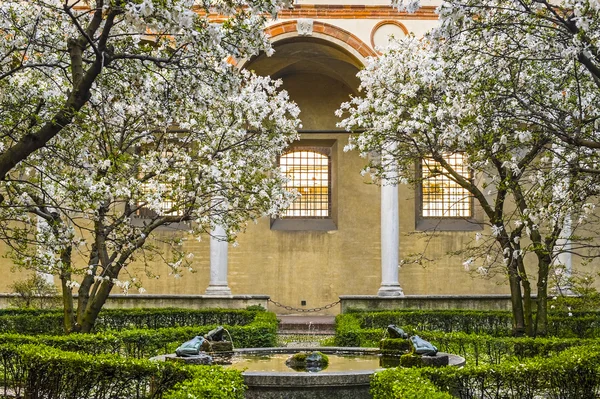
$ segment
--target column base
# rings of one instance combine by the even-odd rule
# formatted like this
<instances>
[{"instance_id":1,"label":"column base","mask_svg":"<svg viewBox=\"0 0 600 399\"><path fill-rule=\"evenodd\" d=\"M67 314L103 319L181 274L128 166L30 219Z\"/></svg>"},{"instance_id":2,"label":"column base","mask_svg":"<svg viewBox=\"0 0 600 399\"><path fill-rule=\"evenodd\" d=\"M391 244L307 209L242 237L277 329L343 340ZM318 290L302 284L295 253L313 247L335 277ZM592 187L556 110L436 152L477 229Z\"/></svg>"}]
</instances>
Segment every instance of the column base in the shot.
<instances>
[{"instance_id":1,"label":"column base","mask_svg":"<svg viewBox=\"0 0 600 399\"><path fill-rule=\"evenodd\" d=\"M404 295L403 291L399 284L394 284L396 285L382 285L379 290L377 294L377 296L388 297L403 297Z\"/></svg>"},{"instance_id":2,"label":"column base","mask_svg":"<svg viewBox=\"0 0 600 399\"><path fill-rule=\"evenodd\" d=\"M209 285L205 292L205 295L232 295L231 290L227 285Z\"/></svg>"}]
</instances>

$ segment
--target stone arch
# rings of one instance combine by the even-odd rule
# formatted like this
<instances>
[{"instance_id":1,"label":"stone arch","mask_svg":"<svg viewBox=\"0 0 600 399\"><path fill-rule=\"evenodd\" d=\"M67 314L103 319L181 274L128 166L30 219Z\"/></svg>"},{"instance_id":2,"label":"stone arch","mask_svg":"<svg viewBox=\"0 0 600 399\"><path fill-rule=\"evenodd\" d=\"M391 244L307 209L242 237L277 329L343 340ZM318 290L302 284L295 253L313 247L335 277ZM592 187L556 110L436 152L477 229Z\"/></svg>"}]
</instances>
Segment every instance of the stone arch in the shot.
<instances>
[{"instance_id":1,"label":"stone arch","mask_svg":"<svg viewBox=\"0 0 600 399\"><path fill-rule=\"evenodd\" d=\"M349 51L360 60L363 65L365 64L365 59L370 56L377 56L376 52L354 34L334 25L318 21L312 21L312 32L307 36L311 36L334 42L335 43ZM298 20L285 21L268 27L264 31L272 38L273 42L297 36L303 36L298 31Z\"/></svg>"}]
</instances>

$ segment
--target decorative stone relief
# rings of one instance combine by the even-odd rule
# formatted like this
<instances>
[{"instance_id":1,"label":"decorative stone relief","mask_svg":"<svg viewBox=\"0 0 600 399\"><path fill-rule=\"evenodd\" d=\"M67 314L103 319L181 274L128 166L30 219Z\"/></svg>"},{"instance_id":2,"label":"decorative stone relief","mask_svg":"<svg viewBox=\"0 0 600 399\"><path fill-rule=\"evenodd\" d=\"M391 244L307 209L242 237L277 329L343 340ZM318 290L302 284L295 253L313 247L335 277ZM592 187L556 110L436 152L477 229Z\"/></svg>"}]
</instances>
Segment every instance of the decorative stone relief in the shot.
<instances>
[{"instance_id":1,"label":"decorative stone relief","mask_svg":"<svg viewBox=\"0 0 600 399\"><path fill-rule=\"evenodd\" d=\"M396 21L389 21L385 20L378 23L373 29L371 33L371 44L373 48L381 50L385 48L389 44L390 36L393 36L398 39L403 37L407 35L408 31L404 25Z\"/></svg>"},{"instance_id":2,"label":"decorative stone relief","mask_svg":"<svg viewBox=\"0 0 600 399\"><path fill-rule=\"evenodd\" d=\"M313 20L311 19L298 19L297 22L297 27L298 35L301 36L311 36L313 32Z\"/></svg>"}]
</instances>

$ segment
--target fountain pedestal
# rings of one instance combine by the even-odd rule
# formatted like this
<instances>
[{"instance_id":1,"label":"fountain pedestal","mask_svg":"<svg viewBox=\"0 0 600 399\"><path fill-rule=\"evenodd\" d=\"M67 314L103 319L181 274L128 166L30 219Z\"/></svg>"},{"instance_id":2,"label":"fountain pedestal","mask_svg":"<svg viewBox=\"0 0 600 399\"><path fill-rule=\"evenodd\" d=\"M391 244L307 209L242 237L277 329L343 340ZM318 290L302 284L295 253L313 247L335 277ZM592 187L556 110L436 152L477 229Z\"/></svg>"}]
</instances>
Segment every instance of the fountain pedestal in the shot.
<instances>
[{"instance_id":1,"label":"fountain pedestal","mask_svg":"<svg viewBox=\"0 0 600 399\"><path fill-rule=\"evenodd\" d=\"M187 356L186 357L178 356L175 354L171 354L163 355L165 361L179 362L187 364L202 365L209 365L213 364L213 358L209 355L201 353L197 355Z\"/></svg>"}]
</instances>

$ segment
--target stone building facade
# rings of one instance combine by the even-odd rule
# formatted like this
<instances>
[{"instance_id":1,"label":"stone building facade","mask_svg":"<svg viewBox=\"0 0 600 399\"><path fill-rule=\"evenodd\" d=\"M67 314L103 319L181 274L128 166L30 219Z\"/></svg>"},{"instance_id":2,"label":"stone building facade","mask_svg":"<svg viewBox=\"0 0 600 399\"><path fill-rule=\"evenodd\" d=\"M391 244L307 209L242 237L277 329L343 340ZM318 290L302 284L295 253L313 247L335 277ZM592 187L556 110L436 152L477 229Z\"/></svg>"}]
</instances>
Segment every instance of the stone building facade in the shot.
<instances>
[{"instance_id":1,"label":"stone building facade","mask_svg":"<svg viewBox=\"0 0 600 399\"><path fill-rule=\"evenodd\" d=\"M399 12L384 1L367 3L363 0L299 0L289 9L283 11L265 28L272 38L275 52L270 58L262 54L250 60L238 60L238 66L283 80L283 86L301 109L301 138L279 162L288 169L296 189L305 190L304 201L280 220L261 219L256 223L250 223L235 247L206 237L201 242L191 238L184 242L184 250L194 253L193 270L178 277L169 275L169 270L157 260L152 269L160 278L155 279L139 274L148 295L226 295L261 294L293 308L316 308L335 302L343 295L487 295L509 293L503 277L479 278L464 270L462 257L448 255L461 249L475 238L476 230L483 228L481 212L471 203L468 210L469 223L460 223L466 217L440 218L424 216L422 190L406 186L378 186L360 174L367 161L354 152L344 152L349 135L335 125L340 121L333 112L351 96L359 95L356 74L367 62L368 57L377 57L377 46L385 46L390 34L397 36L409 34L420 36L437 23L436 2L427 2L414 14ZM0 280L0 292L6 292L11 283L23 276L17 273ZM185 237L186 232L175 229L162 229L158 235ZM270 309L279 313L297 313L269 304ZM340 307L333 307L320 313L336 314Z\"/></svg>"}]
</instances>

